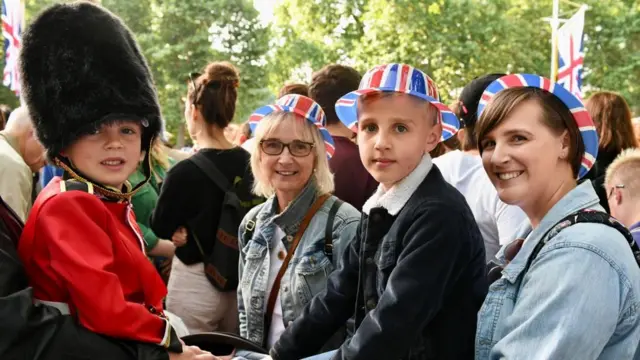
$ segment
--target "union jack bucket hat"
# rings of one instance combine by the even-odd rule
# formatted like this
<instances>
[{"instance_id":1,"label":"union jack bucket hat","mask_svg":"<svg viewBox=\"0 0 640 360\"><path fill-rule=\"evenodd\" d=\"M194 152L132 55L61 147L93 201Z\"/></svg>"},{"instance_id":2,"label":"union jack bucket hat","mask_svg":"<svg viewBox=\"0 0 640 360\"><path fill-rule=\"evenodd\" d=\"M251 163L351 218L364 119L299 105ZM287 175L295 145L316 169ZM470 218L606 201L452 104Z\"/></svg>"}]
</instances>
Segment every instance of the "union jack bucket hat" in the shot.
<instances>
[{"instance_id":1,"label":"union jack bucket hat","mask_svg":"<svg viewBox=\"0 0 640 360\"><path fill-rule=\"evenodd\" d=\"M366 73L361 81L359 89L345 95L337 101L335 107L338 118L352 131L356 132L358 116L357 109L357 102L360 97L367 94L378 92L394 92L412 95L429 102L439 110L439 120L442 125L442 132L441 141L447 140L456 134L460 127L460 122L453 112L441 102L437 88L432 79L423 72L409 65L393 63L392 64L380 65L373 68Z\"/></svg>"},{"instance_id":2,"label":"union jack bucket hat","mask_svg":"<svg viewBox=\"0 0 640 360\"><path fill-rule=\"evenodd\" d=\"M249 119L250 130L253 134L259 122L266 116L275 112L287 112L296 114L307 120L317 127L324 141L327 157L330 159L335 152L335 147L333 139L325 127L326 123L326 117L324 112L320 105L315 102L311 99L305 96L296 94L288 94L277 100L275 104L263 106L253 112Z\"/></svg>"},{"instance_id":3,"label":"union jack bucket hat","mask_svg":"<svg viewBox=\"0 0 640 360\"><path fill-rule=\"evenodd\" d=\"M578 179L584 177L594 165L597 155L599 142L597 133L592 119L581 100L561 85L556 83L552 83L549 79L537 75L529 74L512 74L501 77L490 84L483 93L478 106L477 116L479 118L486 107L494 96L501 91L509 88L524 87L532 87L541 89L549 92L561 100L570 111L580 131L581 137L584 144L585 152L582 159L582 164L578 175Z\"/></svg>"}]
</instances>

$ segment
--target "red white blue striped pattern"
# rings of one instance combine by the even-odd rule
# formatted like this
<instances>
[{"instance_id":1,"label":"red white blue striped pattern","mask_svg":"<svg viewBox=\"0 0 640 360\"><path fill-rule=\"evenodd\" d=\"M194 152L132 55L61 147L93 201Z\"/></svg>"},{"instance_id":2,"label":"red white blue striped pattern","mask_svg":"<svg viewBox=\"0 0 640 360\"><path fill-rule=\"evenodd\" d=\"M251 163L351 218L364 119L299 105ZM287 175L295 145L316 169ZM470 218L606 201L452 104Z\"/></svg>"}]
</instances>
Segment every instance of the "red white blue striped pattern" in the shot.
<instances>
[{"instance_id":1,"label":"red white blue striped pattern","mask_svg":"<svg viewBox=\"0 0 640 360\"><path fill-rule=\"evenodd\" d=\"M252 133L260 121L266 116L272 113L282 111L296 114L309 121L317 127L324 141L327 157L330 159L335 152L335 145L333 139L325 127L326 123L326 117L322 108L310 98L301 95L293 94L288 94L277 100L276 104L264 106L256 110L249 118L249 123Z\"/></svg>"},{"instance_id":2,"label":"red white blue striped pattern","mask_svg":"<svg viewBox=\"0 0 640 360\"><path fill-rule=\"evenodd\" d=\"M3 84L11 89L18 96L20 92L20 81L18 65L19 52L21 47L22 29L24 17L24 8L20 0L3 0L2 5L2 31L4 39L5 63L3 74Z\"/></svg>"},{"instance_id":3,"label":"red white blue striped pattern","mask_svg":"<svg viewBox=\"0 0 640 360\"><path fill-rule=\"evenodd\" d=\"M336 112L340 120L353 131L357 131L357 101L363 95L375 92L395 92L413 95L429 102L439 110L439 118L443 129L441 140L446 140L455 135L460 127L460 123L458 119L448 107L440 102L439 94L436 86L432 79L423 72L409 65L393 63L374 67L366 73L361 81L359 89L347 94L338 100L335 105Z\"/></svg>"},{"instance_id":4,"label":"red white blue striped pattern","mask_svg":"<svg viewBox=\"0 0 640 360\"><path fill-rule=\"evenodd\" d=\"M535 87L550 92L561 100L571 112L579 128L585 149L578 178L585 176L593 166L597 156L599 143L597 133L593 122L590 116L581 100L561 85L552 83L549 79L537 75L527 74L514 74L501 77L490 84L485 90L479 103L477 115L479 118L491 99L499 92L507 88L520 87Z\"/></svg>"}]
</instances>

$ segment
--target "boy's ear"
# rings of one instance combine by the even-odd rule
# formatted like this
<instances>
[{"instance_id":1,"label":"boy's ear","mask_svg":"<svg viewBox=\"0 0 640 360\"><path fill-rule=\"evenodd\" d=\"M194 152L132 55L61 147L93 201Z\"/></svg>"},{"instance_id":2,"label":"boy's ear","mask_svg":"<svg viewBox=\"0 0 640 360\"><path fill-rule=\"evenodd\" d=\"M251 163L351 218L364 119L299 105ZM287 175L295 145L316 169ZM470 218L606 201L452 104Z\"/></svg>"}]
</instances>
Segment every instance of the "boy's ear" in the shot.
<instances>
[{"instance_id":1,"label":"boy's ear","mask_svg":"<svg viewBox=\"0 0 640 360\"><path fill-rule=\"evenodd\" d=\"M442 126L440 122L437 122L436 124L430 127L429 132L427 136L425 147L425 152L429 153L430 152L435 148L440 141L441 136L442 132Z\"/></svg>"}]
</instances>

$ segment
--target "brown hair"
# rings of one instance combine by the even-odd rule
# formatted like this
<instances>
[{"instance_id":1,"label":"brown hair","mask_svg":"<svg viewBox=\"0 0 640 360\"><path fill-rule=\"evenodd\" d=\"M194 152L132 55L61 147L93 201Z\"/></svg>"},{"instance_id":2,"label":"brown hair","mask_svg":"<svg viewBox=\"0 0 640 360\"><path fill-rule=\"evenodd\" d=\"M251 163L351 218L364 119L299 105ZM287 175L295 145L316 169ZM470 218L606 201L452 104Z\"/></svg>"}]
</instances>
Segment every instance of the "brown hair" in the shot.
<instances>
[{"instance_id":1,"label":"brown hair","mask_svg":"<svg viewBox=\"0 0 640 360\"><path fill-rule=\"evenodd\" d=\"M302 95L308 97L309 95L309 89L307 85L305 84L297 83L293 83L295 84L289 84L285 85L279 90L278 97L279 98L283 97L284 95L293 94Z\"/></svg>"},{"instance_id":2,"label":"brown hair","mask_svg":"<svg viewBox=\"0 0 640 360\"><path fill-rule=\"evenodd\" d=\"M567 130L570 138L568 160L571 165L574 177L578 176L585 149L578 126L571 113L561 100L547 91L532 87L517 87L506 89L496 94L486 107L478 120L475 129L477 135L476 139L480 154L484 151L482 141L491 131L497 127L519 106L528 101L534 101L541 107L542 113L541 122L556 135L560 135L563 131Z\"/></svg>"},{"instance_id":3,"label":"brown hair","mask_svg":"<svg viewBox=\"0 0 640 360\"><path fill-rule=\"evenodd\" d=\"M327 124L335 124L339 122L335 109L335 103L344 95L350 92L358 89L362 77L358 71L351 67L336 64L332 64L324 67L312 75L312 79L309 88L309 97L319 104L324 111L327 119Z\"/></svg>"},{"instance_id":4,"label":"brown hair","mask_svg":"<svg viewBox=\"0 0 640 360\"><path fill-rule=\"evenodd\" d=\"M598 92L591 96L586 102L586 108L593 120L596 127L599 139L599 148L603 150L610 151L618 153L624 149L638 146L637 141L634 136L634 130L632 125L630 108L624 98L618 94L611 92Z\"/></svg>"},{"instance_id":5,"label":"brown hair","mask_svg":"<svg viewBox=\"0 0 640 360\"><path fill-rule=\"evenodd\" d=\"M215 62L207 65L203 74L194 79L195 89L190 82L188 92L188 98L189 102L197 106L205 121L209 124L215 125L222 129L226 127L233 119L235 113L237 96L237 88L239 84L239 77L238 72L234 66L228 62Z\"/></svg>"},{"instance_id":6,"label":"brown hair","mask_svg":"<svg viewBox=\"0 0 640 360\"><path fill-rule=\"evenodd\" d=\"M8 119L12 111L10 107L8 105L2 104L0 106L0 130L4 130L5 127Z\"/></svg>"}]
</instances>

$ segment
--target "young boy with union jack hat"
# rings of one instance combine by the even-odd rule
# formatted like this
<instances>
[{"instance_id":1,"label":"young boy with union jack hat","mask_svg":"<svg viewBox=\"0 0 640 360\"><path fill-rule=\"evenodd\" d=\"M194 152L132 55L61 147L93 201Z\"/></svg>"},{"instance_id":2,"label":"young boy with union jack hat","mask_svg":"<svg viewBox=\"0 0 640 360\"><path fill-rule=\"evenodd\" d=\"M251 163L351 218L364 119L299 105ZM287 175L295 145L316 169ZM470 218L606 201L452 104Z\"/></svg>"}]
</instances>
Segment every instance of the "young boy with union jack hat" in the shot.
<instances>
[{"instance_id":1,"label":"young boy with union jack hat","mask_svg":"<svg viewBox=\"0 0 640 360\"><path fill-rule=\"evenodd\" d=\"M487 291L483 240L471 212L462 195L446 182L428 154L438 142L454 135L460 125L457 118L439 99L437 88L430 78L420 70L401 64L389 64L375 67L366 73L358 90L347 94L336 103L336 111L341 121L357 132L361 160L369 173L380 183L378 190L364 205L362 222L354 240L342 255L342 266L329 277L326 291L316 296L300 317L289 326L270 352L272 358L278 360L300 359L315 354L329 337L355 313L357 330L354 335L335 351L318 355L313 359L473 359L476 317Z\"/></svg>"}]
</instances>

